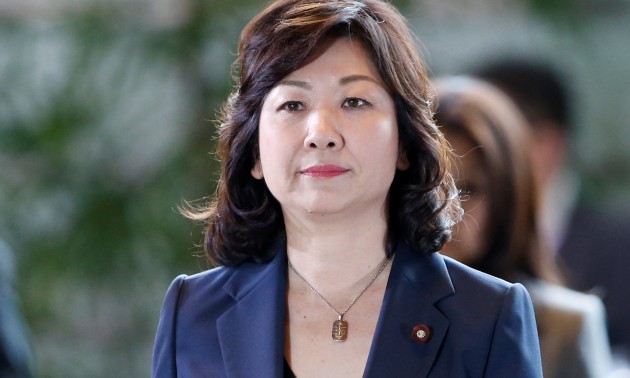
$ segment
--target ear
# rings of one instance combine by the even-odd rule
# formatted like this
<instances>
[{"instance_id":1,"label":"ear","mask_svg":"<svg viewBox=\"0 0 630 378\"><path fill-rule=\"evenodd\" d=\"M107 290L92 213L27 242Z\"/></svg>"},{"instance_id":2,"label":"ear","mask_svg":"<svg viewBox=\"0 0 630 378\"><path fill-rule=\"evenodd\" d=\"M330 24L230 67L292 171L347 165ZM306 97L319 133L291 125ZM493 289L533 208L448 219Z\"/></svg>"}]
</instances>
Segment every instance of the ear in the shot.
<instances>
[{"instance_id":1,"label":"ear","mask_svg":"<svg viewBox=\"0 0 630 378\"><path fill-rule=\"evenodd\" d=\"M404 171L408 169L410 165L406 153L403 149L404 148L400 147L398 153L398 157L396 165L396 168L399 170Z\"/></svg>"},{"instance_id":2,"label":"ear","mask_svg":"<svg viewBox=\"0 0 630 378\"><path fill-rule=\"evenodd\" d=\"M250 172L253 178L260 180L263 179L264 175L263 176L262 168L260 165L260 161L256 161Z\"/></svg>"}]
</instances>

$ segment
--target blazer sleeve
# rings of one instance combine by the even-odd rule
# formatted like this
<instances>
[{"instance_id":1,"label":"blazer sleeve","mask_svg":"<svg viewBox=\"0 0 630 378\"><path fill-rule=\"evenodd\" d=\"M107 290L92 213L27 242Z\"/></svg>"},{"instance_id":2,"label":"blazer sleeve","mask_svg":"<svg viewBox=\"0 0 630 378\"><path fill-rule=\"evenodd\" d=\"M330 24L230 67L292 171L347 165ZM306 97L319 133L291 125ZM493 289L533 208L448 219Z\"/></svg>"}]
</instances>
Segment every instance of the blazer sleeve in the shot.
<instances>
[{"instance_id":1,"label":"blazer sleeve","mask_svg":"<svg viewBox=\"0 0 630 378\"><path fill-rule=\"evenodd\" d=\"M180 275L172 282L167 291L160 315L153 353L152 378L166 378L177 377L176 354L175 340L176 336L177 311L180 294L183 283L187 276L185 275Z\"/></svg>"},{"instance_id":2,"label":"blazer sleeve","mask_svg":"<svg viewBox=\"0 0 630 378\"><path fill-rule=\"evenodd\" d=\"M510 286L504 299L502 307L495 326L486 369L485 377L495 377L530 378L543 376L538 335L533 307L528 293L521 284L515 284Z\"/></svg>"}]
</instances>

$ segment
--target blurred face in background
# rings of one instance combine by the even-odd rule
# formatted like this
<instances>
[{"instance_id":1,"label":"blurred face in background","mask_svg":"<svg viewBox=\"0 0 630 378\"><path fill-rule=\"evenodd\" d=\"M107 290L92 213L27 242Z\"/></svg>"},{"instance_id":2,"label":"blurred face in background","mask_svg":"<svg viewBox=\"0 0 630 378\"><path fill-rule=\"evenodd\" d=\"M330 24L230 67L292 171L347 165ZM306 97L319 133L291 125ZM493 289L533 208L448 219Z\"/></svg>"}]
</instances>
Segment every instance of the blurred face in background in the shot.
<instances>
[{"instance_id":1,"label":"blurred face in background","mask_svg":"<svg viewBox=\"0 0 630 378\"><path fill-rule=\"evenodd\" d=\"M487 248L486 236L489 213L488 184L490 179L484 164L481 148L477 146L468 138L461 135L447 132L446 136L453 148L455 154L461 158L456 160L455 170L456 184L462 198L461 204L464 211L464 216L462 222L458 223L454 230L452 240L443 247L442 253L455 259L465 264L473 264L479 261Z\"/></svg>"}]
</instances>

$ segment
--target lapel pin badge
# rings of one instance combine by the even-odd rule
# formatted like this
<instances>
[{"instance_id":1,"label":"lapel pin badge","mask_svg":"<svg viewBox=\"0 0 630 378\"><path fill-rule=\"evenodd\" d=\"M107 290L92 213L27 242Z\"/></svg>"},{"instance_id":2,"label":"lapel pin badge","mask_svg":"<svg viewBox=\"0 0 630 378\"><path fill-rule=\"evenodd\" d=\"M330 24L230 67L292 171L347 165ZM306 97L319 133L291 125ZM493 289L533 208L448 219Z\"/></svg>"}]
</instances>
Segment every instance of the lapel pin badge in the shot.
<instances>
[{"instance_id":1,"label":"lapel pin badge","mask_svg":"<svg viewBox=\"0 0 630 378\"><path fill-rule=\"evenodd\" d=\"M419 324L415 326L414 326L412 330L411 337L414 342L419 343L425 343L429 340L431 336L431 332L428 326L424 324Z\"/></svg>"}]
</instances>

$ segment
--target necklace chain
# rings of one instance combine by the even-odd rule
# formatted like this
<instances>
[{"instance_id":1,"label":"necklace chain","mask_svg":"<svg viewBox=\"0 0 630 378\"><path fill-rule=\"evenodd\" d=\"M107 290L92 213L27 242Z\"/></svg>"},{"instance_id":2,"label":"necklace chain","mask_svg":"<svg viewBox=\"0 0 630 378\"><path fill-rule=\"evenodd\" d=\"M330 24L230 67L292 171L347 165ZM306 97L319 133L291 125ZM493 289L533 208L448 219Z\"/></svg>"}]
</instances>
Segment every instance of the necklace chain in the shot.
<instances>
[{"instance_id":1,"label":"necklace chain","mask_svg":"<svg viewBox=\"0 0 630 378\"><path fill-rule=\"evenodd\" d=\"M393 257L389 256L381 266L377 272L372 278L368 284L360 291L346 308L343 312L340 312L309 283L294 267L288 259L288 267L304 282L308 285L311 290L333 310L338 316L340 320L367 290L375 281L380 275Z\"/></svg>"}]
</instances>

